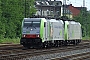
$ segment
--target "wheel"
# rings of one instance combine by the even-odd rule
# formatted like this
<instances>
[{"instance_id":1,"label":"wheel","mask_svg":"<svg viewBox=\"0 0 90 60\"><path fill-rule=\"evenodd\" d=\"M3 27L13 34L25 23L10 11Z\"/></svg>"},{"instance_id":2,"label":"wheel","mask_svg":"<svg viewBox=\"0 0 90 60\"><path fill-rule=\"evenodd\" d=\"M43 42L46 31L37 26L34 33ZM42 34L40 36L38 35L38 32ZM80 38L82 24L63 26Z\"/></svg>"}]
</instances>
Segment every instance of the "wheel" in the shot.
<instances>
[{"instance_id":1,"label":"wheel","mask_svg":"<svg viewBox=\"0 0 90 60\"><path fill-rule=\"evenodd\" d=\"M64 44L66 47L67 45L67 41L65 39Z\"/></svg>"},{"instance_id":2,"label":"wheel","mask_svg":"<svg viewBox=\"0 0 90 60\"><path fill-rule=\"evenodd\" d=\"M74 40L74 45L77 45L77 40Z\"/></svg>"},{"instance_id":3,"label":"wheel","mask_svg":"<svg viewBox=\"0 0 90 60\"><path fill-rule=\"evenodd\" d=\"M30 48L26 45L22 45L24 46L24 49L28 49Z\"/></svg>"},{"instance_id":4,"label":"wheel","mask_svg":"<svg viewBox=\"0 0 90 60\"><path fill-rule=\"evenodd\" d=\"M38 45L40 46L36 47L40 49L45 47L43 47L43 43L42 43Z\"/></svg>"}]
</instances>

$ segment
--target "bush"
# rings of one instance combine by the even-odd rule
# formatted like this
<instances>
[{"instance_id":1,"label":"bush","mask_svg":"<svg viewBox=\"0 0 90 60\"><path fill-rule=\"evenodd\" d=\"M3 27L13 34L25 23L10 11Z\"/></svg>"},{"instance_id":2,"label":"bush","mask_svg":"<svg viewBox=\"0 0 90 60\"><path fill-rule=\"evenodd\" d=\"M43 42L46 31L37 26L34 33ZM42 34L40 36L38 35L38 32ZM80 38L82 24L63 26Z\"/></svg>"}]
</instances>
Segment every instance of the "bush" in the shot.
<instances>
[{"instance_id":1,"label":"bush","mask_svg":"<svg viewBox=\"0 0 90 60\"><path fill-rule=\"evenodd\" d=\"M2 43L2 40L0 38L0 43Z\"/></svg>"}]
</instances>

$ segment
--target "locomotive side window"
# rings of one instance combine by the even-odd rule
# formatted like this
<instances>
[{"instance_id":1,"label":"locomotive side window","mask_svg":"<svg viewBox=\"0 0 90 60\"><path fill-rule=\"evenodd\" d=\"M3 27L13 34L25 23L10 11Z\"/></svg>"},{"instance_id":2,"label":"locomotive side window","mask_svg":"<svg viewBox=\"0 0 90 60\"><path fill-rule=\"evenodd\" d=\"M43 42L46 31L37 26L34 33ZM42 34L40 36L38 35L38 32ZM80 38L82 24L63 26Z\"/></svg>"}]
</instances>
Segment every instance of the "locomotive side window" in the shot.
<instances>
[{"instance_id":1,"label":"locomotive side window","mask_svg":"<svg viewBox=\"0 0 90 60\"><path fill-rule=\"evenodd\" d=\"M44 22L44 27L46 27L46 22Z\"/></svg>"}]
</instances>

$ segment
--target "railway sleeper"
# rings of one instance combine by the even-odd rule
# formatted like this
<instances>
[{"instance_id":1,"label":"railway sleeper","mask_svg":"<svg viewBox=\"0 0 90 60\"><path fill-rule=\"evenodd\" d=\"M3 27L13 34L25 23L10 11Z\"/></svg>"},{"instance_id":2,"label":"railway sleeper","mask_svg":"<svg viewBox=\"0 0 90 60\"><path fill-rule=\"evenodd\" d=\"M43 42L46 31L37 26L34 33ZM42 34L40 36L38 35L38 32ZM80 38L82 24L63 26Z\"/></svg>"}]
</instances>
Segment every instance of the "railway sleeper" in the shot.
<instances>
[{"instance_id":1,"label":"railway sleeper","mask_svg":"<svg viewBox=\"0 0 90 60\"><path fill-rule=\"evenodd\" d=\"M9 55L1 55L0 58L5 58L9 57Z\"/></svg>"},{"instance_id":2,"label":"railway sleeper","mask_svg":"<svg viewBox=\"0 0 90 60\"><path fill-rule=\"evenodd\" d=\"M83 55L85 56L80 56L76 58L71 59L74 60L83 60L89 58L90 58L90 55L85 55L87 56Z\"/></svg>"},{"instance_id":3,"label":"railway sleeper","mask_svg":"<svg viewBox=\"0 0 90 60\"><path fill-rule=\"evenodd\" d=\"M90 58L90 53L88 52L86 53L78 54L66 56L59 58L55 58L50 60L81 60L85 59Z\"/></svg>"},{"instance_id":4,"label":"railway sleeper","mask_svg":"<svg viewBox=\"0 0 90 60\"><path fill-rule=\"evenodd\" d=\"M6 60L6 58L0 58L0 60Z\"/></svg>"}]
</instances>

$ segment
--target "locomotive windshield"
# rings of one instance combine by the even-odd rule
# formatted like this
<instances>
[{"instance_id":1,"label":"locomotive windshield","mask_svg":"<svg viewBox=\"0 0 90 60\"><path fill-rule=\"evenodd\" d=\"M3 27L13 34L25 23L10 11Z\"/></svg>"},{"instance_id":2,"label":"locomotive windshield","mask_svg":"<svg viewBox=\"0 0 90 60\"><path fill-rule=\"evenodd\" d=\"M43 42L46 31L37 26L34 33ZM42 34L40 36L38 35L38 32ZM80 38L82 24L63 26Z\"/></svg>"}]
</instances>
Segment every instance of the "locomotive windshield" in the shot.
<instances>
[{"instance_id":1,"label":"locomotive windshield","mask_svg":"<svg viewBox=\"0 0 90 60\"><path fill-rule=\"evenodd\" d=\"M40 27L40 22L36 22L33 21L29 22L24 22L24 27Z\"/></svg>"}]
</instances>

